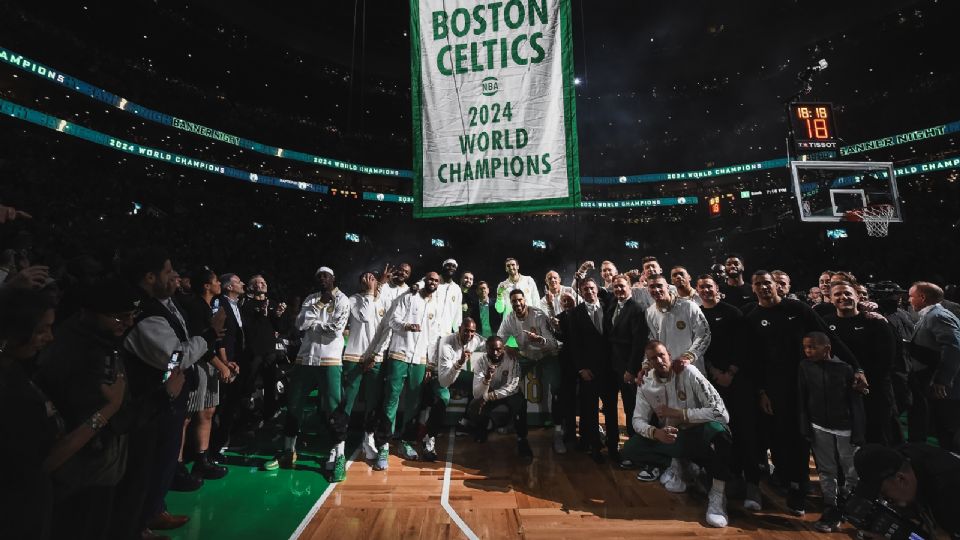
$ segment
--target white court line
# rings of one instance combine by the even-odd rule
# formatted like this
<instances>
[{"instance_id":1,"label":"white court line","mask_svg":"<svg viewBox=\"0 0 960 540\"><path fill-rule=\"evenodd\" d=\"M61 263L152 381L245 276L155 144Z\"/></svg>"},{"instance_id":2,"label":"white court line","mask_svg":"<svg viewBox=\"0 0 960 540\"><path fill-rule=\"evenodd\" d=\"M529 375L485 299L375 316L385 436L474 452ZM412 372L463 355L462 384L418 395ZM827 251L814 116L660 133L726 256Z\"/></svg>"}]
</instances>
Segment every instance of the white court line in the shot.
<instances>
[{"instance_id":1,"label":"white court line","mask_svg":"<svg viewBox=\"0 0 960 540\"><path fill-rule=\"evenodd\" d=\"M303 532L313 518L339 483L331 482L327 487L290 537L290 540L296 540ZM357 458L361 451L362 442L353 453L344 466L347 471Z\"/></svg>"},{"instance_id":2,"label":"white court line","mask_svg":"<svg viewBox=\"0 0 960 540\"><path fill-rule=\"evenodd\" d=\"M441 505L449 516L469 540L479 540L479 538L452 507L449 503L449 493L453 452L456 433L455 432L455 427L451 427L448 439L448 444L446 461L445 466L441 501Z\"/></svg>"}]
</instances>

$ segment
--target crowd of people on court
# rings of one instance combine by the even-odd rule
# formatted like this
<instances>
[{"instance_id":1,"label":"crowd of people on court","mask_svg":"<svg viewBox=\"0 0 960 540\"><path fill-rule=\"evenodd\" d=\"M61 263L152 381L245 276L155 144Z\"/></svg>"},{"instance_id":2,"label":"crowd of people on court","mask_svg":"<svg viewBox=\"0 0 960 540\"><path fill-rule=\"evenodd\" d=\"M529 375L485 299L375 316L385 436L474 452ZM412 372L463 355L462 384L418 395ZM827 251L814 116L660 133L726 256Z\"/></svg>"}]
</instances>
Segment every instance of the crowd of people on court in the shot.
<instances>
[{"instance_id":1,"label":"crowd of people on court","mask_svg":"<svg viewBox=\"0 0 960 540\"><path fill-rule=\"evenodd\" d=\"M249 414L252 402L280 379L286 391L267 405L269 418L286 406L276 457L262 465L267 470L296 467L312 390L332 444L324 466L332 482L346 476L345 438L352 425L363 425L362 451L375 470L387 470L392 439L403 460L434 460L452 396L467 398L463 414L450 415L457 428L484 444L493 429L514 431L519 460L535 457L528 439L528 404L538 403L552 434L552 448L537 449L563 456L574 446L596 461L635 471L638 481L661 483L668 492L702 491L707 495L706 524L727 527L727 496L742 500L746 511L762 510L761 480L785 496L785 509L800 517L807 511L812 451L825 507L815 529L836 531L844 518L844 501L854 496L888 500L929 530L958 531L955 487L960 480L960 320L939 285L920 280L904 290L890 283L869 290L847 271L824 271L818 285L798 300L786 271L746 270L742 256L730 255L702 275L677 264L664 271L656 257L644 257L642 268L621 272L612 261L584 262L571 277L548 270L542 282L521 273L518 260L508 257L502 282L482 281L449 258L437 270L417 273L406 263L344 277L331 264L315 271L315 291L294 308L269 296L265 276L242 277L200 265L178 273L167 253L153 246L120 252L113 272L65 287L15 251L5 250L0 272L0 454L4 459L2 508L17 518L1 520L5 537L153 538L188 521L165 510L167 490L193 490L227 475L222 452L259 425ZM31 216L9 207L0 207L0 224ZM900 418L905 412L908 422L906 445Z\"/></svg>"}]
</instances>

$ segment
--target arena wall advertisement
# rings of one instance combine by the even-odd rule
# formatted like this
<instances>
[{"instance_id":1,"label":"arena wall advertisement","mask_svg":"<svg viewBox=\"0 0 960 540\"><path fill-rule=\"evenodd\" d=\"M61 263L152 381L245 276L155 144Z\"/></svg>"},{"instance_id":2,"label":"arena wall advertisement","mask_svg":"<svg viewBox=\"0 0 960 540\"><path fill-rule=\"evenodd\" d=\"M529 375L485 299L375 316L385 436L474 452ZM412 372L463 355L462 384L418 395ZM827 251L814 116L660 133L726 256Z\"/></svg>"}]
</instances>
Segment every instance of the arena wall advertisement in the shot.
<instances>
[{"instance_id":1,"label":"arena wall advertisement","mask_svg":"<svg viewBox=\"0 0 960 540\"><path fill-rule=\"evenodd\" d=\"M434 217L530 211L578 207L580 200L579 169L569 0L514 0L483 3L464 0L411 0L411 57L414 147L414 217Z\"/></svg>"}]
</instances>

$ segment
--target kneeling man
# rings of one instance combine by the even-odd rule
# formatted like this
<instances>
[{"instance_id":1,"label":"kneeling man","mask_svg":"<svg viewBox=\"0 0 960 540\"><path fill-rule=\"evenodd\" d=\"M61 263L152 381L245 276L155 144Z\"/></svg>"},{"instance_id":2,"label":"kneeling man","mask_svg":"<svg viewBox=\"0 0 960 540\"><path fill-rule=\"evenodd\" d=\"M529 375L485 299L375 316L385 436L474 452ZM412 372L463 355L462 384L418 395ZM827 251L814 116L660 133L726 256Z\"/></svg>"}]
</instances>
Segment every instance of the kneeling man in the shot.
<instances>
[{"instance_id":1,"label":"kneeling man","mask_svg":"<svg viewBox=\"0 0 960 540\"><path fill-rule=\"evenodd\" d=\"M727 426L729 417L720 395L695 366L678 364L679 374L675 370L669 353L662 342L653 340L645 348L646 363L651 367L640 383L632 420L636 435L623 447L622 456L632 462L646 465L637 478L648 481L656 480L667 466L665 487L671 492L683 492L686 488L678 460L683 459L695 461L705 466L712 479L706 515L707 524L714 527L725 527L728 522L726 511L725 483L731 476L729 465L731 458L732 440ZM658 425L649 424L655 412Z\"/></svg>"}]
</instances>

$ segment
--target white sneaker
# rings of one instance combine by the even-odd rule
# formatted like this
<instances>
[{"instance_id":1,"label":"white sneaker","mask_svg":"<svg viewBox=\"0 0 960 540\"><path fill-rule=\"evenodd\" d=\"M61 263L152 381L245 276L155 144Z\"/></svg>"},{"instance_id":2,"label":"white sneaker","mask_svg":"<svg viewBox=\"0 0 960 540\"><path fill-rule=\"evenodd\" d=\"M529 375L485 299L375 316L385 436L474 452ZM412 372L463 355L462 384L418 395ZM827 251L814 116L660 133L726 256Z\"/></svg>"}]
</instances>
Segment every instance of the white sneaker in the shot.
<instances>
[{"instance_id":1,"label":"white sneaker","mask_svg":"<svg viewBox=\"0 0 960 540\"><path fill-rule=\"evenodd\" d=\"M679 467L679 463L677 459L672 459L670 465L664 470L659 478L660 483L664 485L669 481L671 481L677 473Z\"/></svg>"},{"instance_id":2,"label":"white sneaker","mask_svg":"<svg viewBox=\"0 0 960 540\"><path fill-rule=\"evenodd\" d=\"M435 437L426 434L422 440L423 446L423 452L420 457L425 461L431 462L437 460L437 455L435 449Z\"/></svg>"},{"instance_id":3,"label":"white sneaker","mask_svg":"<svg viewBox=\"0 0 960 540\"><path fill-rule=\"evenodd\" d=\"M670 468L661 476L661 480L666 490L672 493L683 493L686 491L687 487L681 471L680 463L677 459L673 459Z\"/></svg>"},{"instance_id":4,"label":"white sneaker","mask_svg":"<svg viewBox=\"0 0 960 540\"><path fill-rule=\"evenodd\" d=\"M325 465L326 470L331 471L333 470L335 465L338 454L336 445L330 451L329 456L328 454L328 459Z\"/></svg>"},{"instance_id":5,"label":"white sneaker","mask_svg":"<svg viewBox=\"0 0 960 540\"><path fill-rule=\"evenodd\" d=\"M366 432L363 439L362 446L366 460L371 461L376 459L378 452L375 444L374 435L371 431L367 433Z\"/></svg>"},{"instance_id":6,"label":"white sneaker","mask_svg":"<svg viewBox=\"0 0 960 540\"><path fill-rule=\"evenodd\" d=\"M746 486L746 493L743 505L744 509L752 511L760 511L762 507L761 504L761 495L759 487L757 484L752 484L748 483Z\"/></svg>"},{"instance_id":7,"label":"white sneaker","mask_svg":"<svg viewBox=\"0 0 960 540\"><path fill-rule=\"evenodd\" d=\"M728 517L726 511L726 497L724 491L711 489L708 496L708 504L705 517L708 525L712 527L721 528L728 526Z\"/></svg>"},{"instance_id":8,"label":"white sneaker","mask_svg":"<svg viewBox=\"0 0 960 540\"><path fill-rule=\"evenodd\" d=\"M566 446L564 442L564 436L562 431L554 430L553 445L554 451L558 454L566 454L567 450Z\"/></svg>"}]
</instances>

